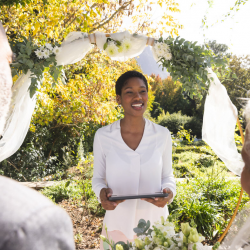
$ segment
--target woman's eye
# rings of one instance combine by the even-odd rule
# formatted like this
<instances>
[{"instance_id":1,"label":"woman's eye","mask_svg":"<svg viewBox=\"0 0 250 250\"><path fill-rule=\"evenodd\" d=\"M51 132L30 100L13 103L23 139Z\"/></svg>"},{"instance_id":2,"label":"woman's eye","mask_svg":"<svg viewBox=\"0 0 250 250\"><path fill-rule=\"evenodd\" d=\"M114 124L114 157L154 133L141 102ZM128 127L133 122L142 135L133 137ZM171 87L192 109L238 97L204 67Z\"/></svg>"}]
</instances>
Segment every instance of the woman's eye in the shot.
<instances>
[{"instance_id":1,"label":"woman's eye","mask_svg":"<svg viewBox=\"0 0 250 250\"><path fill-rule=\"evenodd\" d=\"M130 90L129 92L125 92L128 93L132 93Z\"/></svg>"}]
</instances>

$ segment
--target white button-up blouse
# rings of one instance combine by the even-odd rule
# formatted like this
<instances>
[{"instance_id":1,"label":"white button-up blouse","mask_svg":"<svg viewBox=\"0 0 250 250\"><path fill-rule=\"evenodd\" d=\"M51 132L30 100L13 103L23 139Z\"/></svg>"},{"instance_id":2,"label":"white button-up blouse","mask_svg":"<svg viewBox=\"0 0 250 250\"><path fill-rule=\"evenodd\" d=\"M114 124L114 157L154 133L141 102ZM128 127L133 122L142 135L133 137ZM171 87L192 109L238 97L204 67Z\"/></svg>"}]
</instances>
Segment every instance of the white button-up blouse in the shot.
<instances>
[{"instance_id":1,"label":"white button-up blouse","mask_svg":"<svg viewBox=\"0 0 250 250\"><path fill-rule=\"evenodd\" d=\"M94 140L94 172L92 180L92 187L99 200L100 189L110 187L113 191L113 195L148 194L159 192L168 187L175 196L176 190L176 186L172 168L172 146L171 135L168 129L154 123L145 118L145 124L144 133L140 143L136 150L132 150L124 141L121 135L120 124L120 120L101 128L96 132ZM165 219L168 215L168 207L160 208L143 200L137 199L135 200L127 200L119 205L113 210L106 211L104 222L107 225L108 231L118 230L125 234L127 238L132 239L135 234L133 230L137 225L140 219L150 220L151 224L159 220L162 215Z\"/></svg>"}]
</instances>

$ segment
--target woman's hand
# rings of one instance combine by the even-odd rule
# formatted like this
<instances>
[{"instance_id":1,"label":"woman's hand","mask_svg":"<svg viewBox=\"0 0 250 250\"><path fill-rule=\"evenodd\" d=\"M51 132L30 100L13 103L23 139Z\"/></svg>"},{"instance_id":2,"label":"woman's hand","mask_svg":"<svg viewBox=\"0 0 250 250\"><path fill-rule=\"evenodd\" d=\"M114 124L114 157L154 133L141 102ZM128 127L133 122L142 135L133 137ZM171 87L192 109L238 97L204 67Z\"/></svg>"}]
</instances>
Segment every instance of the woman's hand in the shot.
<instances>
[{"instance_id":1,"label":"woman's hand","mask_svg":"<svg viewBox=\"0 0 250 250\"><path fill-rule=\"evenodd\" d=\"M108 188L103 188L100 193L100 198L102 207L106 210L114 210L118 204L124 202L125 200L110 201L109 202L108 197L110 197L113 193L112 189Z\"/></svg>"},{"instance_id":2,"label":"woman's hand","mask_svg":"<svg viewBox=\"0 0 250 250\"><path fill-rule=\"evenodd\" d=\"M163 189L163 193L167 193L169 194L168 197L163 197L147 198L143 198L140 200L144 200L155 205L155 206L163 208L166 204L169 204L169 201L172 200L173 196L173 195L172 191L168 188L164 188L166 189Z\"/></svg>"}]
</instances>

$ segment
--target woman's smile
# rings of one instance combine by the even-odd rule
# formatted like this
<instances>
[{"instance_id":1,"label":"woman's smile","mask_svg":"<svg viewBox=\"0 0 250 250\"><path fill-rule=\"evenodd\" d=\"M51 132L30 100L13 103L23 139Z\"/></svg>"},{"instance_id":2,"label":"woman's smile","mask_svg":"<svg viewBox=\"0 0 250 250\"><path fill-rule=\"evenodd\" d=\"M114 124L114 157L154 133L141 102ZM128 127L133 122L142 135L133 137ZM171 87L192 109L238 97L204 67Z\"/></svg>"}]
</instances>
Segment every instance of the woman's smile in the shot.
<instances>
[{"instance_id":1,"label":"woman's smile","mask_svg":"<svg viewBox=\"0 0 250 250\"><path fill-rule=\"evenodd\" d=\"M142 109L144 106L144 104L142 103L134 103L131 105L133 109L138 110L142 110Z\"/></svg>"}]
</instances>

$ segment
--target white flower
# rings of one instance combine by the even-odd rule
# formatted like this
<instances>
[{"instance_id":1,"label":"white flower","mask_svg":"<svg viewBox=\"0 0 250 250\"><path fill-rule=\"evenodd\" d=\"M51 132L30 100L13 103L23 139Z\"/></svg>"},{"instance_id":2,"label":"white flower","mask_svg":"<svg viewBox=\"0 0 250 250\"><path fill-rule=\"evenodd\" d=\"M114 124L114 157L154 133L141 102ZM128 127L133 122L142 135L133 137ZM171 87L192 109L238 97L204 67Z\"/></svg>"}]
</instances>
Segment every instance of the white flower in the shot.
<instances>
[{"instance_id":1,"label":"white flower","mask_svg":"<svg viewBox=\"0 0 250 250\"><path fill-rule=\"evenodd\" d=\"M46 42L45 47L48 48L46 49L53 50L53 48L51 44L47 43Z\"/></svg>"},{"instance_id":2,"label":"white flower","mask_svg":"<svg viewBox=\"0 0 250 250\"><path fill-rule=\"evenodd\" d=\"M164 58L167 60L171 60L172 58L172 54L170 53L168 53L164 55Z\"/></svg>"},{"instance_id":3,"label":"white flower","mask_svg":"<svg viewBox=\"0 0 250 250\"><path fill-rule=\"evenodd\" d=\"M118 49L114 42L110 42L107 47L105 51L106 51L109 56L112 57L116 56L118 53Z\"/></svg>"},{"instance_id":4,"label":"white flower","mask_svg":"<svg viewBox=\"0 0 250 250\"><path fill-rule=\"evenodd\" d=\"M154 248L154 250L161 250L161 248L157 246L157 247Z\"/></svg>"},{"instance_id":5,"label":"white flower","mask_svg":"<svg viewBox=\"0 0 250 250\"><path fill-rule=\"evenodd\" d=\"M39 49L35 51L36 56L40 59L44 58L44 53Z\"/></svg>"},{"instance_id":6,"label":"white flower","mask_svg":"<svg viewBox=\"0 0 250 250\"><path fill-rule=\"evenodd\" d=\"M153 49L159 61L162 57L163 58L166 60L170 60L172 59L172 55L170 49L170 48L167 44L163 43L155 43L155 46L154 44Z\"/></svg>"},{"instance_id":7,"label":"white flower","mask_svg":"<svg viewBox=\"0 0 250 250\"><path fill-rule=\"evenodd\" d=\"M156 236L156 234L154 230L151 234L152 237Z\"/></svg>"},{"instance_id":8,"label":"white flower","mask_svg":"<svg viewBox=\"0 0 250 250\"><path fill-rule=\"evenodd\" d=\"M57 55L58 54L60 53L61 49L60 47L55 46L53 50L53 53Z\"/></svg>"},{"instance_id":9,"label":"white flower","mask_svg":"<svg viewBox=\"0 0 250 250\"><path fill-rule=\"evenodd\" d=\"M46 58L44 59L49 58L50 54L50 51L47 49L46 49L42 52L44 53L44 58Z\"/></svg>"},{"instance_id":10,"label":"white flower","mask_svg":"<svg viewBox=\"0 0 250 250\"><path fill-rule=\"evenodd\" d=\"M125 51L129 51L131 49L132 45L131 40L128 38L126 38L122 40L122 47L123 47Z\"/></svg>"}]
</instances>

